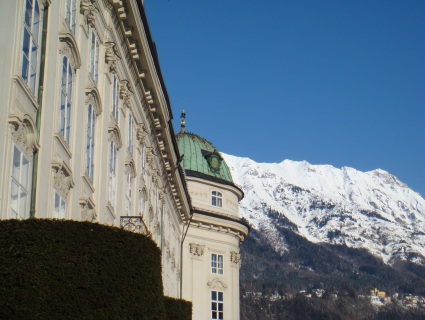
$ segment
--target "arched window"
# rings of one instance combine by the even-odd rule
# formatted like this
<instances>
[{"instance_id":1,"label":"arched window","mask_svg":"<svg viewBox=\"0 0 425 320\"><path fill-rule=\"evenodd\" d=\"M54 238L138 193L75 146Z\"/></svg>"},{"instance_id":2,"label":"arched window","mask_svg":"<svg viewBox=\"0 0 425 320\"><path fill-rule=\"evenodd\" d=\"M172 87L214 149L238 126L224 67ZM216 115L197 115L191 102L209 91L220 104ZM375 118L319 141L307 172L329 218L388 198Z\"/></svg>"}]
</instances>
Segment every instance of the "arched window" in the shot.
<instances>
[{"instance_id":1,"label":"arched window","mask_svg":"<svg viewBox=\"0 0 425 320\"><path fill-rule=\"evenodd\" d=\"M25 0L24 21L24 28L22 50L22 65L21 76L24 81L29 87L34 94L35 92L37 77L38 60L39 56L38 52L40 31L40 22L41 22L39 6L37 0Z\"/></svg>"},{"instance_id":2,"label":"arched window","mask_svg":"<svg viewBox=\"0 0 425 320\"><path fill-rule=\"evenodd\" d=\"M212 191L212 206L222 207L222 193L221 193L217 191Z\"/></svg>"},{"instance_id":3,"label":"arched window","mask_svg":"<svg viewBox=\"0 0 425 320\"><path fill-rule=\"evenodd\" d=\"M94 109L93 105L89 102L87 109L87 118L86 141L86 173L92 182L93 181L94 173L94 148L95 126L95 118L96 118Z\"/></svg>"},{"instance_id":4,"label":"arched window","mask_svg":"<svg viewBox=\"0 0 425 320\"><path fill-rule=\"evenodd\" d=\"M99 52L99 40L94 30L92 30L91 35L90 59L90 72L95 83L96 85L98 82L98 72Z\"/></svg>"},{"instance_id":5,"label":"arched window","mask_svg":"<svg viewBox=\"0 0 425 320\"><path fill-rule=\"evenodd\" d=\"M10 213L8 217L16 219L23 219L29 217L29 199L28 194L30 182L30 161L22 151L15 145L13 145L12 165L10 199Z\"/></svg>"},{"instance_id":6,"label":"arched window","mask_svg":"<svg viewBox=\"0 0 425 320\"><path fill-rule=\"evenodd\" d=\"M118 123L118 117L119 113L118 113L119 89L119 80L116 74L113 75L112 90L112 115Z\"/></svg>"},{"instance_id":7,"label":"arched window","mask_svg":"<svg viewBox=\"0 0 425 320\"><path fill-rule=\"evenodd\" d=\"M62 62L61 88L61 93L60 116L60 133L64 139L69 145L70 142L71 115L72 103L72 90L73 74L72 67L69 60L67 56L64 56Z\"/></svg>"},{"instance_id":8,"label":"arched window","mask_svg":"<svg viewBox=\"0 0 425 320\"><path fill-rule=\"evenodd\" d=\"M70 29L73 35L74 34L75 36L76 22L76 0L66 0L65 9L65 17L66 23Z\"/></svg>"},{"instance_id":9,"label":"arched window","mask_svg":"<svg viewBox=\"0 0 425 320\"><path fill-rule=\"evenodd\" d=\"M116 169L117 153L117 149L115 141L111 140L110 142L109 140L109 202L114 209L115 205L116 182Z\"/></svg>"}]
</instances>

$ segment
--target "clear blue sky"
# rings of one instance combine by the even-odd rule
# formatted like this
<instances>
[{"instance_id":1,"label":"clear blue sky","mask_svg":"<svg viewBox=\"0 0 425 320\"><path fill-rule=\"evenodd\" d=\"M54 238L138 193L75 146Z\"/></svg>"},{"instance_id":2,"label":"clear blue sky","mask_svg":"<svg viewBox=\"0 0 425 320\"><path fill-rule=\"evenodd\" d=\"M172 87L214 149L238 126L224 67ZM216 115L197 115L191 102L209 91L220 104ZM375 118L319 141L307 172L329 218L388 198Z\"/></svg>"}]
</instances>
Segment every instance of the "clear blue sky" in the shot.
<instances>
[{"instance_id":1,"label":"clear blue sky","mask_svg":"<svg viewBox=\"0 0 425 320\"><path fill-rule=\"evenodd\" d=\"M179 130L180 110L185 109L187 113L187 131L199 134L212 142L220 151L237 156L248 157L258 162L280 162L286 159L307 161L313 164L329 164L337 167L348 166L364 171L380 168L388 171L425 197L425 0L267 0L263 1L241 0L145 0L145 8L153 38L156 43L161 67L173 110L175 131Z\"/></svg>"}]
</instances>

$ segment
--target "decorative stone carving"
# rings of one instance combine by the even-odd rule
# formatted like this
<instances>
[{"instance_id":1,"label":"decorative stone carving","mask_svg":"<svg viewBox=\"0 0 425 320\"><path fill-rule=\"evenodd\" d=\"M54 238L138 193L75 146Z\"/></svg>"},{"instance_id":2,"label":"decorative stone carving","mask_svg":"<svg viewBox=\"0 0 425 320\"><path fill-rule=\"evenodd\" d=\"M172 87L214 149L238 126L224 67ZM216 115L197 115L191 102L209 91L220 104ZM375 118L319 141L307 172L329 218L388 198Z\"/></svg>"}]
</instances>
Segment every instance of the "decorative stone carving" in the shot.
<instances>
[{"instance_id":1,"label":"decorative stone carving","mask_svg":"<svg viewBox=\"0 0 425 320\"><path fill-rule=\"evenodd\" d=\"M218 278L215 278L208 281L207 285L212 289L220 290L221 291L227 288L228 288L228 286L223 280Z\"/></svg>"},{"instance_id":2,"label":"decorative stone carving","mask_svg":"<svg viewBox=\"0 0 425 320\"><path fill-rule=\"evenodd\" d=\"M118 54L116 46L117 45L113 42L106 42L105 45L106 48L105 53L105 62L109 67L109 71L114 74L118 73L117 72L117 60L121 58Z\"/></svg>"},{"instance_id":3,"label":"decorative stone carving","mask_svg":"<svg viewBox=\"0 0 425 320\"><path fill-rule=\"evenodd\" d=\"M35 149L39 149L35 142L33 128L32 124L28 121L22 121L17 117L9 119L10 130L12 137L13 142L17 145L20 150L23 151L28 159L32 159L33 153Z\"/></svg>"},{"instance_id":4,"label":"decorative stone carving","mask_svg":"<svg viewBox=\"0 0 425 320\"><path fill-rule=\"evenodd\" d=\"M160 202L164 203L165 199L165 195L166 193L165 189L161 189L163 190L160 190L159 195L159 197L158 197L160 201Z\"/></svg>"},{"instance_id":5,"label":"decorative stone carving","mask_svg":"<svg viewBox=\"0 0 425 320\"><path fill-rule=\"evenodd\" d=\"M85 21L85 23L89 26L93 28L96 28L95 19L95 15L96 9L94 4L94 0L81 0L80 3L80 13L84 15Z\"/></svg>"},{"instance_id":6,"label":"decorative stone carving","mask_svg":"<svg viewBox=\"0 0 425 320\"><path fill-rule=\"evenodd\" d=\"M153 165L153 161L155 157L155 154L153 148L149 147L147 147L146 150L146 159L148 163L152 168Z\"/></svg>"},{"instance_id":7,"label":"decorative stone carving","mask_svg":"<svg viewBox=\"0 0 425 320\"><path fill-rule=\"evenodd\" d=\"M140 143L140 144L144 144L145 142L147 132L146 125L143 123L139 124L138 123L137 130L137 138Z\"/></svg>"},{"instance_id":8,"label":"decorative stone carving","mask_svg":"<svg viewBox=\"0 0 425 320\"><path fill-rule=\"evenodd\" d=\"M52 163L53 182L53 186L60 195L66 199L68 195L70 190L74 185L70 168L64 161L56 161Z\"/></svg>"},{"instance_id":9,"label":"decorative stone carving","mask_svg":"<svg viewBox=\"0 0 425 320\"><path fill-rule=\"evenodd\" d=\"M204 251L205 245L195 244L196 243L191 243L189 244L190 248L190 252L192 255L193 256L197 256L199 257L203 255L204 253Z\"/></svg>"},{"instance_id":10,"label":"decorative stone carving","mask_svg":"<svg viewBox=\"0 0 425 320\"><path fill-rule=\"evenodd\" d=\"M64 32L66 33L60 33L59 36L60 44L59 49L59 53L63 55L65 55L70 59L70 63L73 68L74 69L79 69L81 65L81 58L78 47L74 35L68 32Z\"/></svg>"},{"instance_id":11,"label":"decorative stone carving","mask_svg":"<svg viewBox=\"0 0 425 320\"><path fill-rule=\"evenodd\" d=\"M87 221L92 222L96 220L97 219L97 215L95 210L94 208L94 204L91 200L90 198L81 198L79 204L80 202L81 216L81 220L83 221Z\"/></svg>"},{"instance_id":12,"label":"decorative stone carving","mask_svg":"<svg viewBox=\"0 0 425 320\"><path fill-rule=\"evenodd\" d=\"M230 260L233 264L238 265L242 262L241 261L240 254L235 251L231 251Z\"/></svg>"},{"instance_id":13,"label":"decorative stone carving","mask_svg":"<svg viewBox=\"0 0 425 320\"><path fill-rule=\"evenodd\" d=\"M86 94L86 98L85 102L87 106L90 102L94 107L94 109L96 116L99 116L101 114L102 110L100 95L98 90L96 87L92 87L85 90Z\"/></svg>"},{"instance_id":14,"label":"decorative stone carving","mask_svg":"<svg viewBox=\"0 0 425 320\"><path fill-rule=\"evenodd\" d=\"M119 84L119 98L123 100L123 104L127 107L130 107L130 101L132 93L129 83L127 80L121 80Z\"/></svg>"},{"instance_id":15,"label":"decorative stone carving","mask_svg":"<svg viewBox=\"0 0 425 320\"><path fill-rule=\"evenodd\" d=\"M154 169L151 174L152 178L152 183L156 186L158 187L159 181L159 171Z\"/></svg>"},{"instance_id":16,"label":"decorative stone carving","mask_svg":"<svg viewBox=\"0 0 425 320\"><path fill-rule=\"evenodd\" d=\"M120 132L119 128L116 124L112 127L109 127L108 130L108 141L113 141L116 143L117 149L120 149L122 145L122 141Z\"/></svg>"},{"instance_id":17,"label":"decorative stone carving","mask_svg":"<svg viewBox=\"0 0 425 320\"><path fill-rule=\"evenodd\" d=\"M125 166L125 173L130 173L132 178L134 178L136 177L136 173L135 164L133 159L128 160L130 161L126 161Z\"/></svg>"}]
</instances>

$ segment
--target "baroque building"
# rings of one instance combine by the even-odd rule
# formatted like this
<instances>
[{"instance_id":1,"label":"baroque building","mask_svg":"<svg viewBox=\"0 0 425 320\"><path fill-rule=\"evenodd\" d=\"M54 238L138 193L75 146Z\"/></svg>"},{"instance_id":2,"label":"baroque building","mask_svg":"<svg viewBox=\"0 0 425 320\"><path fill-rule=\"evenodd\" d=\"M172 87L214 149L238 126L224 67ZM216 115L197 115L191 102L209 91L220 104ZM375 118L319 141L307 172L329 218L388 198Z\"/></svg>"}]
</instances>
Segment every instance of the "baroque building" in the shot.
<instances>
[{"instance_id":1,"label":"baroque building","mask_svg":"<svg viewBox=\"0 0 425 320\"><path fill-rule=\"evenodd\" d=\"M162 252L162 269L164 294L193 301L194 319L239 319L239 245L247 235L249 229L238 217L238 202L244 194L232 181L228 168L213 145L201 138L183 131L175 135L171 120L173 115L156 52L141 0L17 0L1 2L0 10L0 51L2 59L0 66L0 93L3 99L0 109L0 190L0 219L49 218L96 222L146 234L155 241Z\"/></svg>"}]
</instances>

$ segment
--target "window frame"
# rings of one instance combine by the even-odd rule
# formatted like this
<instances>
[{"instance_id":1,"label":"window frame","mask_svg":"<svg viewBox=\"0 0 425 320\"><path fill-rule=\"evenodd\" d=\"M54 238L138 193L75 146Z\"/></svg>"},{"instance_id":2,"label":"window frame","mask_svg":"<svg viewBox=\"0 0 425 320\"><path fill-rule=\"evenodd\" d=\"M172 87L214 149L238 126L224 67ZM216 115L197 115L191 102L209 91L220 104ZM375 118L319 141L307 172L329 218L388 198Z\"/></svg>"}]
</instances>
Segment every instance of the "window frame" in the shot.
<instances>
[{"instance_id":1,"label":"window frame","mask_svg":"<svg viewBox=\"0 0 425 320\"><path fill-rule=\"evenodd\" d=\"M223 195L221 192L214 190L211 193L211 204L212 206L222 208L223 206Z\"/></svg>"},{"instance_id":2,"label":"window frame","mask_svg":"<svg viewBox=\"0 0 425 320\"><path fill-rule=\"evenodd\" d=\"M125 211L127 216L131 216L132 210L132 186L133 178L131 172L127 172L126 175L126 180L125 199Z\"/></svg>"},{"instance_id":3,"label":"window frame","mask_svg":"<svg viewBox=\"0 0 425 320\"><path fill-rule=\"evenodd\" d=\"M70 132L71 130L72 108L72 99L74 74L72 65L68 56L63 55L61 72L61 78L60 101L60 105L59 132L65 142L70 145L70 140L71 136Z\"/></svg>"},{"instance_id":4,"label":"window frame","mask_svg":"<svg viewBox=\"0 0 425 320\"><path fill-rule=\"evenodd\" d=\"M53 213L52 215L54 219L66 219L66 211L67 207L66 203L66 199L59 194L56 190L54 190L53 203ZM56 205L57 203L58 205L58 206Z\"/></svg>"},{"instance_id":5,"label":"window frame","mask_svg":"<svg viewBox=\"0 0 425 320\"><path fill-rule=\"evenodd\" d=\"M90 41L90 52L89 67L90 73L94 82L97 86L98 83L99 69L99 53L100 43L99 38L95 30L91 30Z\"/></svg>"},{"instance_id":6,"label":"window frame","mask_svg":"<svg viewBox=\"0 0 425 320\"><path fill-rule=\"evenodd\" d=\"M211 293L211 319L214 320L223 320L224 318L224 292L222 291L218 291L212 290Z\"/></svg>"},{"instance_id":7,"label":"window frame","mask_svg":"<svg viewBox=\"0 0 425 320\"><path fill-rule=\"evenodd\" d=\"M211 254L211 273L213 274L224 275L224 257L222 254L212 253Z\"/></svg>"},{"instance_id":8,"label":"window frame","mask_svg":"<svg viewBox=\"0 0 425 320\"><path fill-rule=\"evenodd\" d=\"M143 216L146 210L145 211L146 201L146 191L144 189L140 189L142 190L139 190L139 207L140 215L142 215Z\"/></svg>"},{"instance_id":9,"label":"window frame","mask_svg":"<svg viewBox=\"0 0 425 320\"><path fill-rule=\"evenodd\" d=\"M114 209L115 207L116 193L116 173L117 151L117 147L115 141L111 140L110 139L108 148L109 150L109 188L108 199L110 204Z\"/></svg>"},{"instance_id":10,"label":"window frame","mask_svg":"<svg viewBox=\"0 0 425 320\"><path fill-rule=\"evenodd\" d=\"M111 113L113 117L116 121L118 124L119 114L119 79L117 75L115 74L113 74L112 87L112 108Z\"/></svg>"},{"instance_id":11,"label":"window frame","mask_svg":"<svg viewBox=\"0 0 425 320\"><path fill-rule=\"evenodd\" d=\"M134 127L135 129L134 122L134 118L131 112L129 113L128 128L128 140L127 138L128 149L131 155L133 155L134 149Z\"/></svg>"},{"instance_id":12,"label":"window frame","mask_svg":"<svg viewBox=\"0 0 425 320\"><path fill-rule=\"evenodd\" d=\"M89 103L87 106L87 115L86 138L86 166L85 171L88 178L93 182L94 178L94 159L95 137L95 126L96 118L95 109L93 103Z\"/></svg>"},{"instance_id":13,"label":"window frame","mask_svg":"<svg viewBox=\"0 0 425 320\"><path fill-rule=\"evenodd\" d=\"M30 195L31 175L31 171L32 163L30 158L14 143L12 143L12 154L11 163L10 178L10 182L9 189L10 187L9 202L9 217L16 219L24 219L29 218L30 204L29 206ZM17 186L16 187L17 193L16 192L17 198L16 204L14 207L13 192L13 185ZM24 165L23 164L24 159L26 162L26 177L24 178L22 174ZM19 154L18 157L19 165L15 167L15 151ZM24 198L24 212L21 212L22 198ZM18 168L16 176L14 173L16 168ZM24 183L23 179L25 179L26 185ZM24 196L22 197L23 192Z\"/></svg>"},{"instance_id":14,"label":"window frame","mask_svg":"<svg viewBox=\"0 0 425 320\"><path fill-rule=\"evenodd\" d=\"M20 75L22 79L26 84L34 96L36 96L36 88L38 84L39 58L39 50L41 43L41 24L43 19L42 14L38 0L24 0L23 17L23 27L21 47L21 66ZM29 3L32 7L27 7ZM29 8L31 12L27 12ZM36 17L39 19L34 19Z\"/></svg>"},{"instance_id":15,"label":"window frame","mask_svg":"<svg viewBox=\"0 0 425 320\"><path fill-rule=\"evenodd\" d=\"M72 34L75 36L76 32L76 13L77 15L76 8L76 0L66 0L65 3L65 20L66 24L69 28Z\"/></svg>"}]
</instances>

